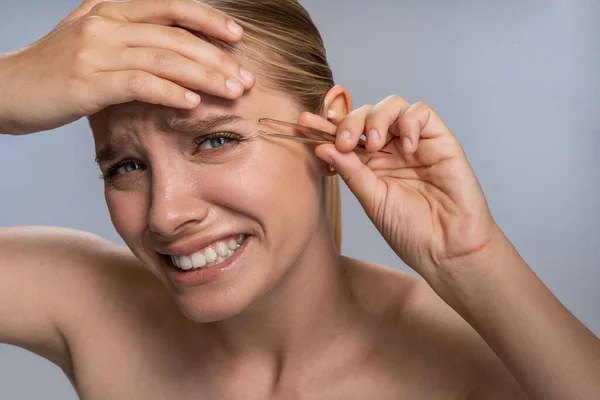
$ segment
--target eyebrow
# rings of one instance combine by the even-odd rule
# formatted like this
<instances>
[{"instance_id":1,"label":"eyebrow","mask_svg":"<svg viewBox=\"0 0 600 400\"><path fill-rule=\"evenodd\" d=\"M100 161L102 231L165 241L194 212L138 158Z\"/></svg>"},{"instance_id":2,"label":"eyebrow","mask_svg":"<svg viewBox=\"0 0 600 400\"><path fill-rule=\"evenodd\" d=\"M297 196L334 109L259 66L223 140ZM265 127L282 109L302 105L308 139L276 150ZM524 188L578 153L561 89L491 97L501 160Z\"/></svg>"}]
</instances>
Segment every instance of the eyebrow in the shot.
<instances>
[{"instance_id":1,"label":"eyebrow","mask_svg":"<svg viewBox=\"0 0 600 400\"><path fill-rule=\"evenodd\" d=\"M155 128L162 131L172 131L180 133L184 133L193 132L198 135L202 135L208 133L221 126L230 123L247 120L239 115L231 114L210 114L199 119L189 118L179 118L172 116L154 123ZM112 136L111 140L102 148L97 153L95 159L95 163L106 163L117 159L130 141L131 131L127 130L119 133L115 132Z\"/></svg>"}]
</instances>

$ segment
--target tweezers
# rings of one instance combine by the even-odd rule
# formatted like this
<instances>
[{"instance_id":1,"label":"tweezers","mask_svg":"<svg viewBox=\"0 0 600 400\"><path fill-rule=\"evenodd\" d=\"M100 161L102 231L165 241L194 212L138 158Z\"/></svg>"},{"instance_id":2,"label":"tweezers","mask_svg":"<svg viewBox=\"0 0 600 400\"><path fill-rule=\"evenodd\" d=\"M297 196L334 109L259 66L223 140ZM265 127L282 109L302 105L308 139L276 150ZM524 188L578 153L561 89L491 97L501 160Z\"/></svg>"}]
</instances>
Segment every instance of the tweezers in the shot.
<instances>
[{"instance_id":1,"label":"tweezers","mask_svg":"<svg viewBox=\"0 0 600 400\"><path fill-rule=\"evenodd\" d=\"M266 135L279 138L294 140L310 144L315 144L317 145L329 143L335 143L336 137L326 132L310 127L288 122L277 120L270 118L259 118L258 122L262 124L273 124L291 127L309 132L321 138L322 139L316 139L270 132L259 129L259 133ZM373 153L366 150L366 143L364 139L359 139L356 150L367 153ZM393 154L383 150L379 150L378 152L388 154Z\"/></svg>"}]
</instances>

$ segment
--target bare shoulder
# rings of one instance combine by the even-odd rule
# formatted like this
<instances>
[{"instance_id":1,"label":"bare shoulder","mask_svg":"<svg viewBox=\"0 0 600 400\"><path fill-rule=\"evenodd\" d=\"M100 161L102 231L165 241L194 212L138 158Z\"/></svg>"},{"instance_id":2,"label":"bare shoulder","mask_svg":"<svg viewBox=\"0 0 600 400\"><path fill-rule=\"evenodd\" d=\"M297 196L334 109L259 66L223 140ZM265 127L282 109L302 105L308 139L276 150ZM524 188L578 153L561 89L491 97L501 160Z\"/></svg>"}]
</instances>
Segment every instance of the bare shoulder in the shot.
<instances>
[{"instance_id":1,"label":"bare shoulder","mask_svg":"<svg viewBox=\"0 0 600 400\"><path fill-rule=\"evenodd\" d=\"M421 372L440 377L440 381L431 383L442 385L450 380L456 382L465 398L473 400L480 399L528 399L514 378L483 339L464 319L442 300L424 280L395 269L355 259L346 259L347 273L357 298L366 308L368 312L376 313L384 318L388 330L397 344L387 346L399 349L398 356L413 359L415 368L424 368Z\"/></svg>"},{"instance_id":2,"label":"bare shoulder","mask_svg":"<svg viewBox=\"0 0 600 400\"><path fill-rule=\"evenodd\" d=\"M58 260L71 264L77 261L83 261L82 266L107 254L124 256L124 248L90 233L67 228L40 226L25 226L23 227L8 227L0 228L2 251L13 257L29 259L31 263L36 258L40 264L51 268L58 266L54 264L48 264L46 260Z\"/></svg>"},{"instance_id":3,"label":"bare shoulder","mask_svg":"<svg viewBox=\"0 0 600 400\"><path fill-rule=\"evenodd\" d=\"M101 287L105 289L109 287L118 288L119 284L129 280L149 278L149 274L145 272L136 258L127 248L108 241L98 236L85 232L66 228L52 227L15 227L0 229L1 246L0 250L12 260L19 270L29 270L33 273L44 275L49 286L54 283L59 283L58 290L63 291L70 291L80 302L85 300L93 287ZM78 286L85 283L85 286Z\"/></svg>"},{"instance_id":4,"label":"bare shoulder","mask_svg":"<svg viewBox=\"0 0 600 400\"><path fill-rule=\"evenodd\" d=\"M63 311L68 311L71 315L63 315L66 319L64 328L67 334L78 329L88 321L95 324L103 318L118 319L118 315L128 315L130 311L139 314L141 310L154 309L170 297L158 279L148 272L128 248L111 242L90 233L64 228L24 228L23 236L28 237L25 242L35 242L39 259L59 280L55 283L63 294Z\"/></svg>"},{"instance_id":5,"label":"bare shoulder","mask_svg":"<svg viewBox=\"0 0 600 400\"><path fill-rule=\"evenodd\" d=\"M138 310L149 309L147 302L156 302L160 295L158 280L145 270L128 249L91 234L70 229L50 227L14 227L0 229L0 257L11 262L0 262L0 270L3 278L0 287L0 315L4 322L0 331L0 341L26 348L54 362L69 374L72 367L72 355L73 345L81 335L113 328L114 321L134 308Z\"/></svg>"}]
</instances>

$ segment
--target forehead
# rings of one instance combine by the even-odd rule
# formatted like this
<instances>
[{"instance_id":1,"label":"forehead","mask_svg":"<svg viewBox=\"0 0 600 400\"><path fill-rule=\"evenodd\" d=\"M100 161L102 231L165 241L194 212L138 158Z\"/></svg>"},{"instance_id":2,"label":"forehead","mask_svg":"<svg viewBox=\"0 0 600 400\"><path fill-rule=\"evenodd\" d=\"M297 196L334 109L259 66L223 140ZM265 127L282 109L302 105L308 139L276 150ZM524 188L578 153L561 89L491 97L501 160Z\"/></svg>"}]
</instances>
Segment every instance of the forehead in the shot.
<instances>
[{"instance_id":1,"label":"forehead","mask_svg":"<svg viewBox=\"0 0 600 400\"><path fill-rule=\"evenodd\" d=\"M89 118L97 149L109 141L113 135L128 133L133 134L149 126L153 127L154 129L170 125L165 121L180 120L192 120L202 123L204 118L219 116L237 115L243 118L248 122L256 122L259 117L268 117L295 121L301 111L291 97L281 93L272 91L256 86L236 100L229 100L201 93L202 100L198 107L192 110L184 110L138 102L112 106L105 109Z\"/></svg>"}]
</instances>

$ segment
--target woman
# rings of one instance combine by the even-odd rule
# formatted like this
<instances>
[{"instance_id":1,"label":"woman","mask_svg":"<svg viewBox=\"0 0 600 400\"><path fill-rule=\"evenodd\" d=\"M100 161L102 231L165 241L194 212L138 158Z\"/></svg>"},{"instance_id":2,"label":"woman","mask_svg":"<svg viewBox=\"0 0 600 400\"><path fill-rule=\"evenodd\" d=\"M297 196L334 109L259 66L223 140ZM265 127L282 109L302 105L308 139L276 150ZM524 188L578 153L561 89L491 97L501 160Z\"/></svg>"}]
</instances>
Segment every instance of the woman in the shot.
<instances>
[{"instance_id":1,"label":"woman","mask_svg":"<svg viewBox=\"0 0 600 400\"><path fill-rule=\"evenodd\" d=\"M599 396L600 345L597 338L575 319L535 276L494 223L478 183L458 142L430 107L390 96L376 105L353 109L349 93L334 84L320 37L305 11L294 1L166 1L134 0L126 2L87 1L42 41L0 59L0 132L21 134L50 129L89 115L100 167L106 182L106 199L114 226L128 246L126 250L84 233L44 228L3 228L0 234L1 273L0 341L20 345L56 362L71 379L83 399L162 398L487 399L591 399ZM417 280L391 269L338 255L335 176L340 174L395 253L426 280ZM336 143L311 147L258 134L260 116L295 122L337 135ZM372 156L353 152L363 132ZM299 135L297 130L278 127L281 133ZM173 25L200 32L201 39ZM244 28L243 32L224 15L234 18Z\"/></svg>"}]
</instances>

